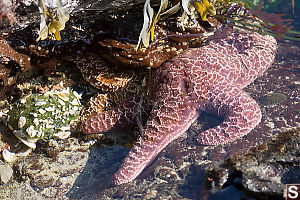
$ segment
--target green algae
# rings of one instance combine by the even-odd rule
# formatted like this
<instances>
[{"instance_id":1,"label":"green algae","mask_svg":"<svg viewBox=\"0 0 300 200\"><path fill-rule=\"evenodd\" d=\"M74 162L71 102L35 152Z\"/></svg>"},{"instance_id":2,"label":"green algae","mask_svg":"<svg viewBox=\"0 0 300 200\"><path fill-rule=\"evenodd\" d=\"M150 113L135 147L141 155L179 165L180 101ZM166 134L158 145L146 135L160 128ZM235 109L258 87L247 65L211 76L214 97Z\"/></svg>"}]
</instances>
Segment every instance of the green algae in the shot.
<instances>
[{"instance_id":1,"label":"green algae","mask_svg":"<svg viewBox=\"0 0 300 200\"><path fill-rule=\"evenodd\" d=\"M262 104L267 106L271 105L275 105L279 104L283 102L287 99L287 96L281 93L279 93L273 92L275 93L270 93L258 99L258 101Z\"/></svg>"},{"instance_id":2,"label":"green algae","mask_svg":"<svg viewBox=\"0 0 300 200\"><path fill-rule=\"evenodd\" d=\"M32 94L22 99L17 103L13 105L8 113L8 126L20 140L30 147L33 147L27 144L30 138L30 143L34 143L39 139L49 138L55 136L59 138L63 139L67 137L71 134L70 129L70 124L78 118L81 109L81 105L79 100L80 96L75 92L68 88L67 89L61 90L49 91L43 94Z\"/></svg>"}]
</instances>

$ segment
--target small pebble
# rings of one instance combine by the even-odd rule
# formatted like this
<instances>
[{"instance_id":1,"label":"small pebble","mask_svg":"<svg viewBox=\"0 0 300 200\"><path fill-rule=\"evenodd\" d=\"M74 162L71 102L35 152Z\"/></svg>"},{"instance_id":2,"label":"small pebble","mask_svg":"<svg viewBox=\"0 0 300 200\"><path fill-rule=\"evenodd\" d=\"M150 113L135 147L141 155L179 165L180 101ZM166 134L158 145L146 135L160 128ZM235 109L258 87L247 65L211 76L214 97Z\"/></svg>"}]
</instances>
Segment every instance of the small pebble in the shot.
<instances>
[{"instance_id":1,"label":"small pebble","mask_svg":"<svg viewBox=\"0 0 300 200\"><path fill-rule=\"evenodd\" d=\"M0 164L0 178L2 183L6 184L11 178L13 174L13 169L8 165Z\"/></svg>"},{"instance_id":2,"label":"small pebble","mask_svg":"<svg viewBox=\"0 0 300 200\"><path fill-rule=\"evenodd\" d=\"M16 156L15 153L13 153L9 151L6 149L5 148L2 152L2 155L5 161L10 162L12 162L16 160Z\"/></svg>"}]
</instances>

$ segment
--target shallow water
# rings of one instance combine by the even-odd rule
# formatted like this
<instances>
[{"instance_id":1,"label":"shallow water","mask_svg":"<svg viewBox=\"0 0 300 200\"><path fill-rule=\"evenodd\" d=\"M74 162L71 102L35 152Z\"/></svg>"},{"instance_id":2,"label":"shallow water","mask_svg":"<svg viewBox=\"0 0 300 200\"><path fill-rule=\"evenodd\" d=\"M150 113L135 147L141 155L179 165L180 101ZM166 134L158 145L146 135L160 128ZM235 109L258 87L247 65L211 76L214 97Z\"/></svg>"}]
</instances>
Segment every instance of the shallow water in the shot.
<instances>
[{"instance_id":1,"label":"shallow water","mask_svg":"<svg viewBox=\"0 0 300 200\"><path fill-rule=\"evenodd\" d=\"M59 179L68 178L74 175L67 185L59 184L58 180L54 183L39 183L29 174L23 173L22 177L28 176L27 180L20 178L9 183L11 185L0 185L0 193L7 199L126 199L257 199L261 198L251 196L251 192L243 190L241 175L234 174L237 178L229 184L224 184L223 189L213 186L208 173L207 166L213 168L230 156L248 151L252 147L265 142L274 136L292 127L299 127L300 103L300 42L278 39L279 48L274 63L267 73L257 79L245 89L254 99L258 101L263 113L263 118L260 124L244 138L225 145L213 147L200 146L195 140L196 135L208 128L221 123L222 119L203 113L187 132L178 139L167 146L152 163L142 173L134 182L118 186L110 185L110 179L117 170L130 149L115 143L117 141L122 144L132 143L136 129L128 131L131 133L112 133L103 140L85 149L76 148L83 154L74 153L72 158L72 150L68 149L69 153L65 158L73 161L82 157L83 162L77 167L74 163L74 169L65 170L63 174L59 174ZM275 13L282 11L288 14L293 20L294 30L300 31L300 13L299 2L295 8L295 14L292 13L290 3L286 7L278 8ZM66 47L61 43L41 42L42 46L52 45L55 51L52 55L59 56L63 55L59 51L64 52ZM74 49L89 45L87 35L75 35L83 40L74 44ZM77 80L76 72L70 69L63 72ZM36 150L35 154L44 155L44 151L40 149ZM128 27L122 23L118 28L122 31ZM139 29L139 25L129 25L133 29ZM26 196L19 195L22 191L27 191ZM61 72L70 66L65 65L63 69L57 69ZM85 86L78 86L79 90L85 90ZM10 40L17 46L18 40ZM221 186L227 180L219 180ZM101 26L94 28L101 32ZM100 38L104 35L100 34L96 37ZM40 158L33 155L32 159ZM55 163L52 158L47 160ZM75 147L81 146L75 142ZM129 140L126 134L130 134ZM299 166L298 160L295 166ZM229 175L229 171L223 171ZM92 95L86 93L87 97ZM17 191L15 195L13 191Z\"/></svg>"}]
</instances>

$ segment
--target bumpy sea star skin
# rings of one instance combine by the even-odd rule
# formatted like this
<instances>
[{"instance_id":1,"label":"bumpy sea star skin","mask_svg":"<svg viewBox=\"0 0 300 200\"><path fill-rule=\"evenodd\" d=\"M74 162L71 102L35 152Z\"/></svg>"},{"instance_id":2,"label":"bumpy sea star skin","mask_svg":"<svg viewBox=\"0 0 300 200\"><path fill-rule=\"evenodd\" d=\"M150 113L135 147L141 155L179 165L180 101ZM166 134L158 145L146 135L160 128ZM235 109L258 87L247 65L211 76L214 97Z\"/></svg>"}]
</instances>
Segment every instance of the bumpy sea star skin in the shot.
<instances>
[{"instance_id":1,"label":"bumpy sea star skin","mask_svg":"<svg viewBox=\"0 0 300 200\"><path fill-rule=\"evenodd\" d=\"M154 102L150 113L141 135L123 163L119 171L114 175L113 182L117 184L127 183L135 179L160 151L189 128L192 123L198 116L201 111L211 112L224 117L224 122L220 125L200 133L197 140L202 144L209 145L223 144L237 139L250 132L261 121L261 112L257 103L249 96L242 89L263 73L273 62L277 46L276 40L270 36L263 36L256 33L233 33L224 38L212 40L206 47L189 49L164 64L154 72L151 81L151 93L148 98ZM136 112L137 104L142 102L137 95L135 101L129 100L117 108L92 117L83 122L82 128L83 132L90 133L107 131L116 126L120 126L126 121L126 125L136 123Z\"/></svg>"}]
</instances>

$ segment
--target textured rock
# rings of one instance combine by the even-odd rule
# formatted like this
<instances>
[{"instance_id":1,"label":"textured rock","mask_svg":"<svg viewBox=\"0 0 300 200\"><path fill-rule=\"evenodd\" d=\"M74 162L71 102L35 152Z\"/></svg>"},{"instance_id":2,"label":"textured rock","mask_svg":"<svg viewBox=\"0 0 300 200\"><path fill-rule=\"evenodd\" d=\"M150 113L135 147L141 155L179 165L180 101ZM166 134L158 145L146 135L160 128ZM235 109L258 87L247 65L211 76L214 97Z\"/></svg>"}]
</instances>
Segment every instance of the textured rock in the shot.
<instances>
[{"instance_id":1,"label":"textured rock","mask_svg":"<svg viewBox=\"0 0 300 200\"><path fill-rule=\"evenodd\" d=\"M13 49L5 39L1 38L0 41L0 101L6 99L8 95L10 90L10 86L16 83L16 81L20 72L22 72L26 71L30 69L30 57L24 54L20 53L19 53Z\"/></svg>"},{"instance_id":2,"label":"textured rock","mask_svg":"<svg viewBox=\"0 0 300 200\"><path fill-rule=\"evenodd\" d=\"M299 126L299 103L300 99L299 88L299 47L295 46L290 43L281 43L275 64L267 73L244 89L256 100L263 96L273 92L281 93L287 96L287 100L276 105L266 106L260 104L263 114L262 123L246 136L246 140L233 142L229 145L225 145L221 147L207 147L197 146L195 139L196 135L208 128L216 126L222 120L206 114L201 115L188 131L174 143L169 145L160 155L140 176L134 183L118 186L105 185L107 181L119 167L123 158L128 153L128 149L118 146L108 147L100 145L95 149L91 149L88 160L82 172L86 172L76 178L77 174L69 181L70 185L74 184L72 188L69 184L66 188L71 188L65 197L65 192L57 193L55 189L59 190L65 187L48 186L51 179L45 179L44 189L40 190L31 186L29 181L11 180L4 186L0 186L0 196L4 199L54 199L53 194L58 199L92 199L98 195L98 199L119 199L123 198L140 199L144 198L163 199L171 199L182 198L189 199L206 198L211 195L211 191L207 191L205 181L207 179L205 167L222 160L230 155L245 151L254 146L263 142L287 128ZM83 12L79 9L73 13L70 22L73 28L62 31L63 37L61 42L44 41L38 44L41 50L36 47L36 54L32 51L35 62L40 61L44 58L59 59L58 71L64 70L68 75L81 84L82 78L72 63L67 67L61 68L61 59L65 59L65 54L88 48L91 41L89 38L101 38L104 28L103 24L113 24L104 22L99 26L98 19L104 17L99 15L97 11L118 4L119 8L127 6L128 1L117 1L113 4L107 1L88 1L93 5L90 10ZM8 39L12 46L25 51L28 46L35 43L39 20L38 10L30 6L22 5L17 12L26 13L19 16L22 20L19 27L15 29ZM135 23L125 23L126 28L118 28L117 31L132 29L131 24L135 24L136 32L138 34L142 20L139 24L134 17ZM235 186L229 186L219 199L225 199L227 193L231 198L237 190ZM50 158L54 157L59 153L54 149L44 150ZM11 98L19 95L15 87L11 87L8 94ZM290 170L288 181L293 177L297 177L297 170ZM41 83L43 87L46 82L45 77L39 77L37 82ZM3 129L3 122L0 127L2 137L9 131ZM23 75L18 81L25 81L32 78L32 74L25 79ZM105 16L109 15L115 11L112 7ZM121 22L131 22L128 18L122 18ZM70 73L74 68L76 72L75 75ZM139 37L133 34L130 39ZM223 176L222 183L228 179ZM50 53L42 54L50 49ZM122 137L127 138L127 134L123 134ZM108 143L105 139L100 143ZM37 149L34 154L41 152ZM54 76L61 76L57 72ZM76 150L69 155L76 154ZM118 138L117 134L110 133ZM228 175L229 171L223 173ZM23 29L26 25L29 28ZM71 45L66 43L71 41ZM36 59L36 55L41 56ZM110 144L115 143L110 140ZM10 137L9 139L17 139Z\"/></svg>"},{"instance_id":3,"label":"textured rock","mask_svg":"<svg viewBox=\"0 0 300 200\"><path fill-rule=\"evenodd\" d=\"M51 140L46 144L40 145L44 147L36 149L39 153L32 154L24 158L19 158L14 164L16 176L23 181L21 182L14 180L8 185L0 186L0 193L1 197L8 199L49 199L58 198L63 199L68 190L71 188L76 178L84 167L87 160L89 152L88 150L90 145L89 143L83 144L79 144L77 139L68 139L59 141ZM26 193L25 198L21 197Z\"/></svg>"},{"instance_id":4,"label":"textured rock","mask_svg":"<svg viewBox=\"0 0 300 200\"><path fill-rule=\"evenodd\" d=\"M211 185L220 188L228 187L229 184L234 184L239 179L241 179L240 184L243 188L245 194L253 198L268 199L276 198L278 199L283 198L286 187L286 184L300 183L300 160L298 156L300 152L299 140L300 138L300 128L297 128L278 134L270 140L252 149L247 153L243 155L238 155L231 157L228 159L218 167L213 168L208 174L212 177ZM223 173L216 173L216 171L224 171L229 170L228 177L222 177ZM213 180L225 179L227 181L225 186Z\"/></svg>"}]
</instances>

